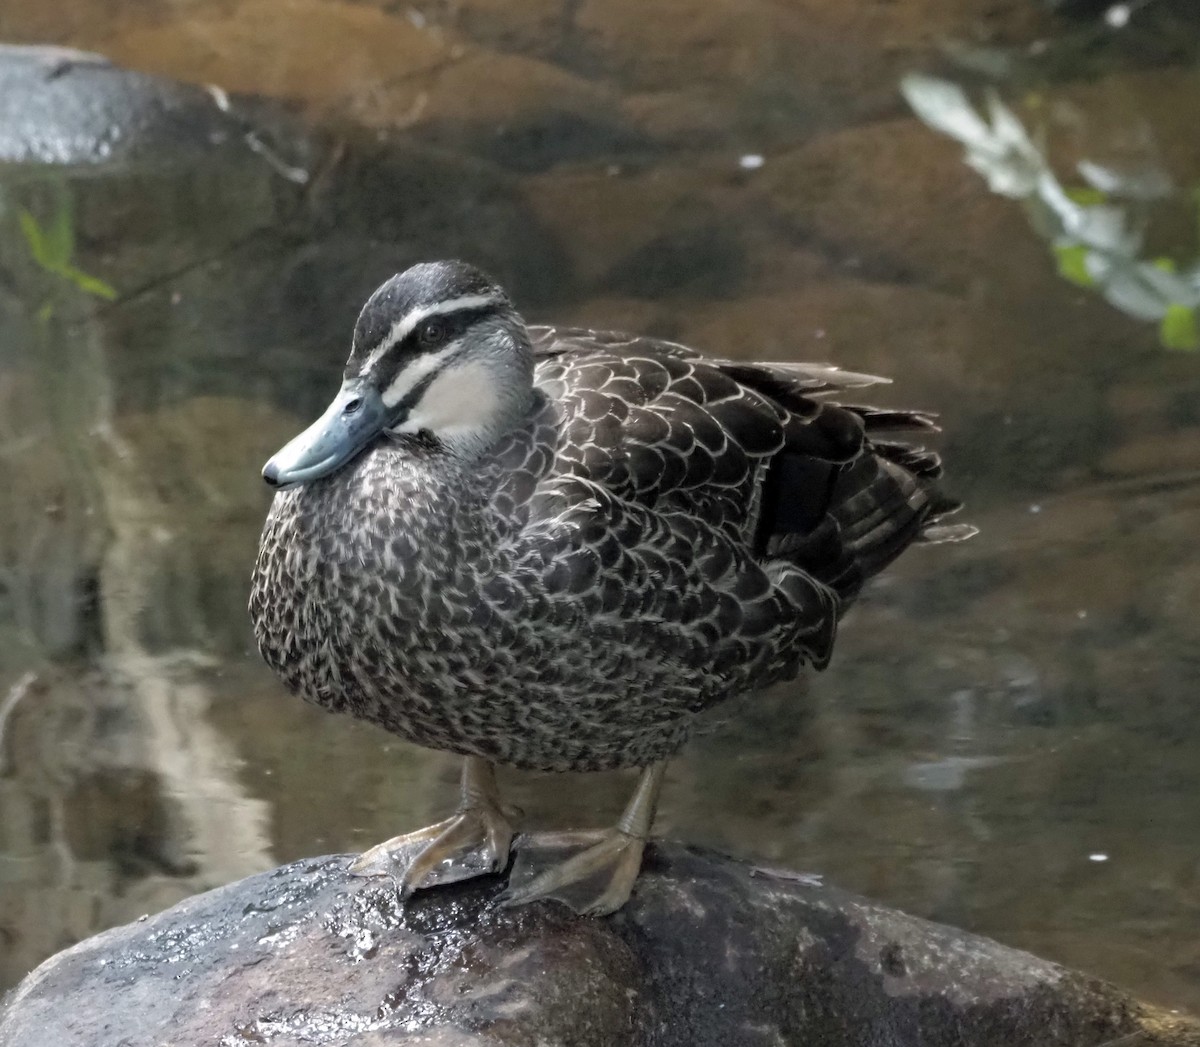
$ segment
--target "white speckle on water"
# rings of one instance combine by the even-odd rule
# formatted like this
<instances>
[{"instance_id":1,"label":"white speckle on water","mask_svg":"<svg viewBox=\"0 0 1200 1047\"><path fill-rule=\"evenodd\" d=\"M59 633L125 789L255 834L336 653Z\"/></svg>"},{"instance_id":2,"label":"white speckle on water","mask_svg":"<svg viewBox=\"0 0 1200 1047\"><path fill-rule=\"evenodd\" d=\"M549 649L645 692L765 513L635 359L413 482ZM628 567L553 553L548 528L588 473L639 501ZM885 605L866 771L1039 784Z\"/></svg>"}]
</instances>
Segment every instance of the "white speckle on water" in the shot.
<instances>
[{"instance_id":1,"label":"white speckle on water","mask_svg":"<svg viewBox=\"0 0 1200 1047\"><path fill-rule=\"evenodd\" d=\"M1109 858L1108 854L1099 852L1089 854L1089 860L1096 863L1100 863L1107 862Z\"/></svg>"},{"instance_id":2,"label":"white speckle on water","mask_svg":"<svg viewBox=\"0 0 1200 1047\"><path fill-rule=\"evenodd\" d=\"M1039 514L1042 510L1041 504L1030 504L1028 511L1032 514Z\"/></svg>"},{"instance_id":3,"label":"white speckle on water","mask_svg":"<svg viewBox=\"0 0 1200 1047\"><path fill-rule=\"evenodd\" d=\"M745 170L757 170L763 167L765 160L764 156L760 154L745 154L740 157L739 162L739 166Z\"/></svg>"},{"instance_id":4,"label":"white speckle on water","mask_svg":"<svg viewBox=\"0 0 1200 1047\"><path fill-rule=\"evenodd\" d=\"M1131 10L1129 4L1115 4L1106 10L1105 20L1108 25L1113 28L1123 28L1128 24L1131 14Z\"/></svg>"}]
</instances>

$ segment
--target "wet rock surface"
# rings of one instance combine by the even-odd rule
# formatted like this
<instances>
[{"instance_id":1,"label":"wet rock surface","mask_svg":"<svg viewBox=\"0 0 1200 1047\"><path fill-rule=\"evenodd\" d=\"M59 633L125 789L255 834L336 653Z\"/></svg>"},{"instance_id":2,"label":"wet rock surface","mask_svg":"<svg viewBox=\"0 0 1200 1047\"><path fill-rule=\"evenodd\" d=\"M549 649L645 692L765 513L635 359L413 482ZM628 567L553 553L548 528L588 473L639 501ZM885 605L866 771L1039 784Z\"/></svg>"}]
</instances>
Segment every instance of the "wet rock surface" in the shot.
<instances>
[{"instance_id":1,"label":"wet rock surface","mask_svg":"<svg viewBox=\"0 0 1200 1047\"><path fill-rule=\"evenodd\" d=\"M499 877L423 893L402 909L387 881L350 878L345 855L299 861L187 900L164 913L106 932L48 960L11 993L0 1015L0 1039L9 1047L139 1045L244 1044L402 1044L704 1047L708 1045L1015 1045L1200 1044L1200 1024L1143 1007L1112 986L982 938L907 916L793 873L758 868L672 844L652 847L632 903L608 921L583 919L550 902L511 911L495 906Z\"/></svg>"},{"instance_id":2,"label":"wet rock surface","mask_svg":"<svg viewBox=\"0 0 1200 1047\"><path fill-rule=\"evenodd\" d=\"M222 145L240 143L244 129L240 121L221 109L212 95L202 88L117 68L101 55L60 47L0 45L0 162L18 164L101 165L168 155L178 163Z\"/></svg>"}]
</instances>

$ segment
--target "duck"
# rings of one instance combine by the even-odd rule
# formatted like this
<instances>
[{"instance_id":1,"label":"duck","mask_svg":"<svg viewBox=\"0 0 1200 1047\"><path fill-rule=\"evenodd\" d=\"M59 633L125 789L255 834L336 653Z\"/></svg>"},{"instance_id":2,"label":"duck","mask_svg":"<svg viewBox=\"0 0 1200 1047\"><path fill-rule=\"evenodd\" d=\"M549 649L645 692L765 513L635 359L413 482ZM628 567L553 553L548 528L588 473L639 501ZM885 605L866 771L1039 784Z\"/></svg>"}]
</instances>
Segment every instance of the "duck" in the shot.
<instances>
[{"instance_id":1,"label":"duck","mask_svg":"<svg viewBox=\"0 0 1200 1047\"><path fill-rule=\"evenodd\" d=\"M356 858L352 873L393 876L404 900L420 889L507 869L523 839L497 785L497 765L552 773L638 769L637 785L616 826L563 836L565 857L511 876L504 905L554 899L590 916L616 912L632 894L668 764L711 710L829 663L839 622L867 582L911 545L963 540L974 528L946 521L960 505L942 492L940 456L910 438L937 428L931 415L841 402L880 379L826 365L721 359L661 338L568 327L527 325L503 287L477 267L455 260L417 264L383 282L358 314L340 389L321 417L277 452L261 470L273 493L253 572L249 609L260 654L290 690L311 703L373 723L411 742L462 757L461 802L445 821L385 841Z\"/></svg>"}]
</instances>

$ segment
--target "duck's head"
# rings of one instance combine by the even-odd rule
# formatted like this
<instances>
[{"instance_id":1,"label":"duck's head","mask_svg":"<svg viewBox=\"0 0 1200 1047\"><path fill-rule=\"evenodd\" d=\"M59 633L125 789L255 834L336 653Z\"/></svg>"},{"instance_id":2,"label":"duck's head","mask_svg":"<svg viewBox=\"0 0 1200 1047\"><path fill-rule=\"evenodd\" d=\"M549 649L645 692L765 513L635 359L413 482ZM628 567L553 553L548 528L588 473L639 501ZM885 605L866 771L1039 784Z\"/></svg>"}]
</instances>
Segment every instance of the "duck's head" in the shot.
<instances>
[{"instance_id":1,"label":"duck's head","mask_svg":"<svg viewBox=\"0 0 1200 1047\"><path fill-rule=\"evenodd\" d=\"M369 299L358 317L341 389L321 418L277 452L263 468L262 475L271 487L287 488L329 475L385 435L425 433L449 454L468 458L483 452L524 417L532 401L533 358L525 326L504 291L489 276L462 262L444 261L416 265L384 283Z\"/></svg>"}]
</instances>

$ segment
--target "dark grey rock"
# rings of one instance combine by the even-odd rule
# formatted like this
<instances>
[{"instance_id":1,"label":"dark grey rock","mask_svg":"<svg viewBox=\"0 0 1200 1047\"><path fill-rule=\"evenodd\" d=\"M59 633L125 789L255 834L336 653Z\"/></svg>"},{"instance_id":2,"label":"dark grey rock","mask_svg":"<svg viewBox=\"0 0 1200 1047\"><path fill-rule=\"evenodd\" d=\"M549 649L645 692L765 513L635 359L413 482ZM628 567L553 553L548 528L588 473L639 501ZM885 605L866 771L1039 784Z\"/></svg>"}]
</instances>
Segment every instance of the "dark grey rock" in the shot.
<instances>
[{"instance_id":1,"label":"dark grey rock","mask_svg":"<svg viewBox=\"0 0 1200 1047\"><path fill-rule=\"evenodd\" d=\"M201 88L118 68L100 55L64 48L0 45L0 163L108 166L153 157L183 160L229 142L240 146L247 126L217 102L222 96Z\"/></svg>"},{"instance_id":2,"label":"dark grey rock","mask_svg":"<svg viewBox=\"0 0 1200 1047\"><path fill-rule=\"evenodd\" d=\"M268 1044L560 1047L821 1045L1098 1047L1119 1040L1123 1047L1200 1044L1198 1023L1143 1006L1113 987L991 941L908 916L790 873L764 870L669 843L651 847L633 901L615 917L600 921L578 918L552 902L510 911L493 904L502 881L495 877L425 892L401 910L389 883L348 877L345 855L300 861L193 898L159 915L98 935L50 959L20 983L0 1011L0 1041L7 1047L115 1047Z\"/></svg>"}]
</instances>

